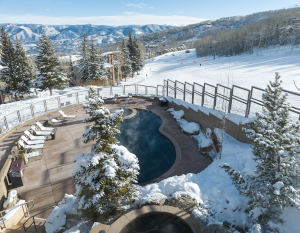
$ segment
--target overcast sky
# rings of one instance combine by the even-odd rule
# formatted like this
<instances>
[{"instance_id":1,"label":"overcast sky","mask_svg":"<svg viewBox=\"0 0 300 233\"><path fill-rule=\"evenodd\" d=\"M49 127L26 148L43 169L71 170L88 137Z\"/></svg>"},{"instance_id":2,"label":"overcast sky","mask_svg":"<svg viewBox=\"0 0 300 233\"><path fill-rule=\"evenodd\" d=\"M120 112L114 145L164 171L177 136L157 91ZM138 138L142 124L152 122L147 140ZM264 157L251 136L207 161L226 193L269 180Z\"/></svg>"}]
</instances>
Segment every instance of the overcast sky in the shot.
<instances>
[{"instance_id":1,"label":"overcast sky","mask_svg":"<svg viewBox=\"0 0 300 233\"><path fill-rule=\"evenodd\" d=\"M300 0L205 0L110 0L16 0L0 0L0 23L25 23L48 24L85 24L108 25L153 24L183 25L200 22L205 19L215 19L228 16L245 15L261 11L272 10L300 6Z\"/></svg>"}]
</instances>

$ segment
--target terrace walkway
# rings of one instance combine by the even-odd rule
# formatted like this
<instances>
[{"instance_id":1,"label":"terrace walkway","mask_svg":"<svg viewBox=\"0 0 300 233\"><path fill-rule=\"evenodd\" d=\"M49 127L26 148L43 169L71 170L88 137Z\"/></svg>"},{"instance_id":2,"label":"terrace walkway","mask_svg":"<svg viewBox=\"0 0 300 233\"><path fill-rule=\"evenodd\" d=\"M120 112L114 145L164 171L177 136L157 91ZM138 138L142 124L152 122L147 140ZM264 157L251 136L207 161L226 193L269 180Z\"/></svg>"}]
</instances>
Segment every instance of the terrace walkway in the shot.
<instances>
[{"instance_id":1,"label":"terrace walkway","mask_svg":"<svg viewBox=\"0 0 300 233\"><path fill-rule=\"evenodd\" d=\"M39 212L44 209L57 204L63 197L65 193L72 194L74 191L74 186L72 178L72 172L75 158L81 154L89 152L91 148L91 144L84 144L81 140L81 136L86 126L83 120L86 116L84 109L78 105L76 106L68 107L63 110L68 114L72 114L77 115L76 119L70 121L62 125L56 126L56 138L46 142L42 157L29 159L30 160L24 172L23 183L25 184L17 189L20 198L27 200L34 200L35 205L31 211L32 215ZM162 119L162 124L160 128L161 133L169 138L174 144L176 151L176 160L172 168L156 180L157 181L171 176L189 173L197 173L204 169L210 164L211 160L199 153L195 140L189 136L182 133L177 123L170 114L156 102L149 99L139 98L132 98L125 106L129 108L149 109L156 114ZM10 150L20 136L34 121L31 121L3 139L0 143L0 157L1 161L8 156ZM125 99L119 99L115 102L112 100L107 101L107 106L111 109L116 109L125 105ZM58 116L57 111L40 117L39 120L45 120ZM47 217L51 211L49 211L38 217Z\"/></svg>"}]
</instances>

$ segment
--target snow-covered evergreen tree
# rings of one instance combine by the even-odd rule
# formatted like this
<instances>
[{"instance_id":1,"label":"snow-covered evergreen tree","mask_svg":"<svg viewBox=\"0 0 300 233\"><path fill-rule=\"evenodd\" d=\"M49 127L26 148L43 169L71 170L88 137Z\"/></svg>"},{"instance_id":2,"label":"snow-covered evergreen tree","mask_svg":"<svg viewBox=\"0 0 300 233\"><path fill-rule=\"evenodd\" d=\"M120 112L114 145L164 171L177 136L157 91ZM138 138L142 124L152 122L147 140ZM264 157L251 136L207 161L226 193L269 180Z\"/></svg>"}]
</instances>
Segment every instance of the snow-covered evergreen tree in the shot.
<instances>
[{"instance_id":1,"label":"snow-covered evergreen tree","mask_svg":"<svg viewBox=\"0 0 300 233\"><path fill-rule=\"evenodd\" d=\"M135 72L137 73L141 70L143 66L143 62L140 49L136 38L132 37L131 31L130 33L129 31L129 36L128 43L127 48L128 46L129 55L131 63L132 78Z\"/></svg>"},{"instance_id":2,"label":"snow-covered evergreen tree","mask_svg":"<svg viewBox=\"0 0 300 233\"><path fill-rule=\"evenodd\" d=\"M5 86L4 88L5 94L14 96L17 101L20 96L30 93L30 89L32 77L32 70L30 66L24 50L20 41L16 37L16 42L15 49L11 41L6 33L2 27L1 34L1 38L2 50L0 64L4 67L1 71L0 76L1 81L5 82Z\"/></svg>"},{"instance_id":3,"label":"snow-covered evergreen tree","mask_svg":"<svg viewBox=\"0 0 300 233\"><path fill-rule=\"evenodd\" d=\"M88 42L86 34L84 34L81 48L81 58L79 64L80 69L81 81L86 82L84 81L88 81L89 77L89 57Z\"/></svg>"},{"instance_id":4,"label":"snow-covered evergreen tree","mask_svg":"<svg viewBox=\"0 0 300 233\"><path fill-rule=\"evenodd\" d=\"M75 194L78 199L79 207L88 218L106 223L111 221L125 210L135 198L136 194L135 183L137 183L137 177L139 173L139 168L138 161L135 155L129 152L125 147L117 145L116 135L119 134L119 123L121 123L123 111L121 110L112 113L105 107L102 98L98 98L95 90L91 89L89 99L89 105L85 106L86 112L89 116L85 121L93 124L83 133L83 142L87 143L95 140L95 142L90 153L79 156L76 160L73 176L76 186L76 190Z\"/></svg>"},{"instance_id":5,"label":"snow-covered evergreen tree","mask_svg":"<svg viewBox=\"0 0 300 233\"><path fill-rule=\"evenodd\" d=\"M40 39L40 43L38 45L38 55L36 61L39 72L37 76L35 86L42 90L49 89L51 96L53 88L58 88L58 89L62 88L66 86L68 82L68 78L66 76L62 71L59 61L55 54L53 45L49 39L46 35L42 35Z\"/></svg>"},{"instance_id":6,"label":"snow-covered evergreen tree","mask_svg":"<svg viewBox=\"0 0 300 233\"><path fill-rule=\"evenodd\" d=\"M256 113L256 119L246 131L251 142L256 163L256 167L255 176L244 175L227 165L223 166L232 179L240 193L250 198L249 207L249 213L253 220L266 226L269 220L278 219L279 215L284 208L288 206L295 206L300 209L300 193L299 184L297 184L297 177L299 180L299 169L297 149L300 142L300 131L299 123L294 123L290 120L289 115L290 108L286 101L286 96L282 94L280 75L276 73L275 81L271 82L267 87L266 92L263 96L263 100L264 104L262 113Z\"/></svg>"},{"instance_id":7,"label":"snow-covered evergreen tree","mask_svg":"<svg viewBox=\"0 0 300 233\"><path fill-rule=\"evenodd\" d=\"M30 92L30 88L32 84L33 76L33 72L21 43L17 37L16 41L15 50L15 63L16 67L15 72L16 77L14 77L18 79L17 91L19 95L29 94Z\"/></svg>"},{"instance_id":8,"label":"snow-covered evergreen tree","mask_svg":"<svg viewBox=\"0 0 300 233\"><path fill-rule=\"evenodd\" d=\"M16 78L15 71L15 54L13 45L10 39L4 29L3 27L1 30L1 45L2 49L1 56L0 65L4 67L1 71L0 76L0 80L5 83L4 91L6 95L12 95L16 98L18 97L17 93L17 89L18 81Z\"/></svg>"},{"instance_id":9,"label":"snow-covered evergreen tree","mask_svg":"<svg viewBox=\"0 0 300 233\"><path fill-rule=\"evenodd\" d=\"M136 54L135 53L134 68L133 66L134 71L138 74L141 69L143 68L144 64L144 63L142 55L140 46L140 42L135 38L134 39L134 43Z\"/></svg>"},{"instance_id":10,"label":"snow-covered evergreen tree","mask_svg":"<svg viewBox=\"0 0 300 233\"><path fill-rule=\"evenodd\" d=\"M89 52L89 56L88 67L89 71L88 80L107 80L108 78L108 73L104 65L104 57L100 55L100 51L99 50L95 45L94 41L91 41Z\"/></svg>"},{"instance_id":11,"label":"snow-covered evergreen tree","mask_svg":"<svg viewBox=\"0 0 300 233\"><path fill-rule=\"evenodd\" d=\"M127 46L125 40L122 41L121 50L121 68L123 77L125 77L125 78L132 74L132 61L130 60L129 51Z\"/></svg>"}]
</instances>

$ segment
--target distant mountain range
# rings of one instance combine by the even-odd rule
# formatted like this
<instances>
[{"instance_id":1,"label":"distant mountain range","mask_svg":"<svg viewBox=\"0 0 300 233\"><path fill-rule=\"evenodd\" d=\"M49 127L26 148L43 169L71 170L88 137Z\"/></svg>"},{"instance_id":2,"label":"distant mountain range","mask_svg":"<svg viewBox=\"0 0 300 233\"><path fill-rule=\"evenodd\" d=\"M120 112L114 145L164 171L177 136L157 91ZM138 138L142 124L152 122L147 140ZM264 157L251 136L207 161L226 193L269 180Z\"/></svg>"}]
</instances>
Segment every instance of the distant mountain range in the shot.
<instances>
[{"instance_id":1,"label":"distant mountain range","mask_svg":"<svg viewBox=\"0 0 300 233\"><path fill-rule=\"evenodd\" d=\"M85 32L89 39L94 39L97 45L104 45L110 43L115 43L120 41L124 38L128 36L128 32L132 32L133 35L140 36L150 33L158 32L163 30L167 30L174 27L173 26L163 25L145 25L141 26L137 25L119 26L116 27L99 25L51 25L29 24L0 24L0 28L2 26L14 42L17 36L29 53L36 53L36 46L42 34L46 34L53 42L58 53L67 53L79 51L82 38L82 36Z\"/></svg>"}]
</instances>

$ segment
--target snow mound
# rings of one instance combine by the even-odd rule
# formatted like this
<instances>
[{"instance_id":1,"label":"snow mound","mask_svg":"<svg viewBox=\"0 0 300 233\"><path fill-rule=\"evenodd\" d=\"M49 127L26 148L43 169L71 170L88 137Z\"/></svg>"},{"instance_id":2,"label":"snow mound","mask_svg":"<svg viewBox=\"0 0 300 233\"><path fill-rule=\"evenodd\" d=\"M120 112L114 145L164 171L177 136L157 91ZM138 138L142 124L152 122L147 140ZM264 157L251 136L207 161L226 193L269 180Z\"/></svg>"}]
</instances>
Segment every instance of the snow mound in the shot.
<instances>
[{"instance_id":1,"label":"snow mound","mask_svg":"<svg viewBox=\"0 0 300 233\"><path fill-rule=\"evenodd\" d=\"M65 229L64 226L66 223L66 216L69 214L76 215L80 214L78 212L78 204L76 199L75 196L71 195L65 194L64 198L58 204L51 213L47 219L45 224L45 228L47 233L55 233Z\"/></svg>"},{"instance_id":2,"label":"snow mound","mask_svg":"<svg viewBox=\"0 0 300 233\"><path fill-rule=\"evenodd\" d=\"M180 125L183 131L184 132L188 134L194 135L198 133L199 133L200 127L198 123L185 121L186 120L181 120L180 123Z\"/></svg>"}]
</instances>

